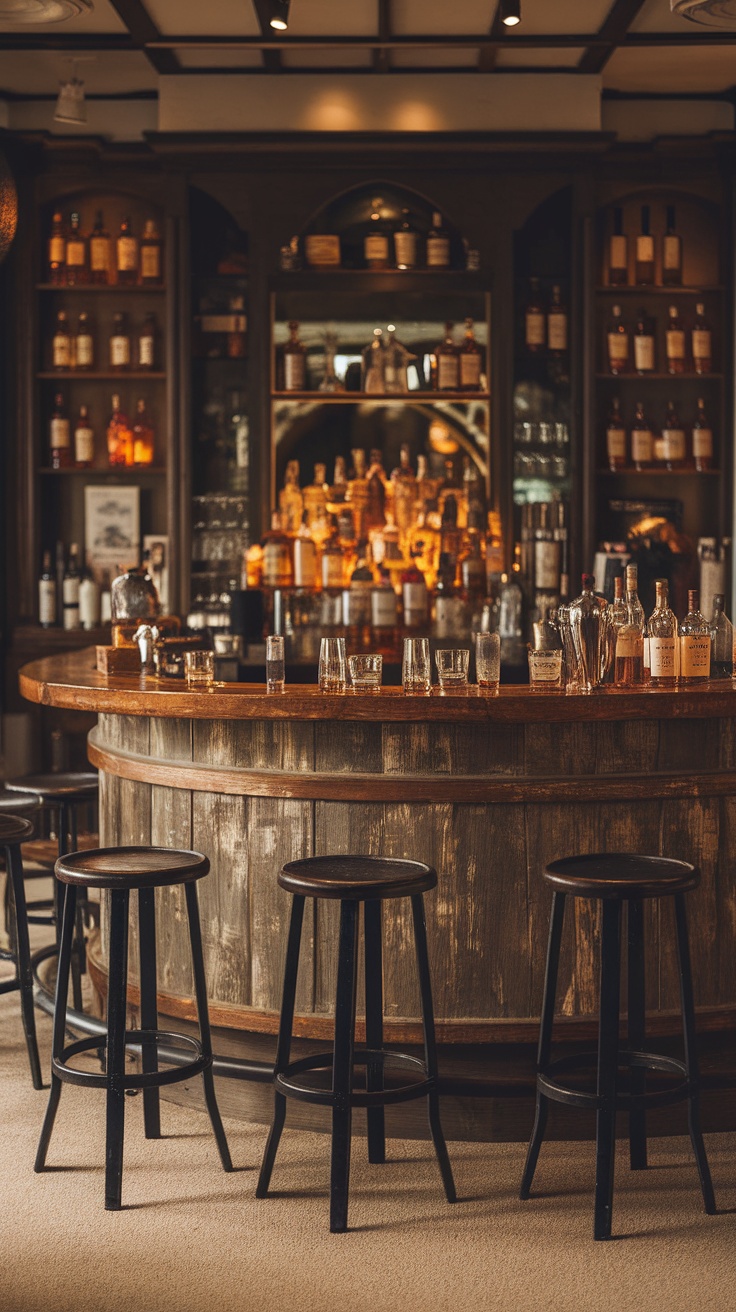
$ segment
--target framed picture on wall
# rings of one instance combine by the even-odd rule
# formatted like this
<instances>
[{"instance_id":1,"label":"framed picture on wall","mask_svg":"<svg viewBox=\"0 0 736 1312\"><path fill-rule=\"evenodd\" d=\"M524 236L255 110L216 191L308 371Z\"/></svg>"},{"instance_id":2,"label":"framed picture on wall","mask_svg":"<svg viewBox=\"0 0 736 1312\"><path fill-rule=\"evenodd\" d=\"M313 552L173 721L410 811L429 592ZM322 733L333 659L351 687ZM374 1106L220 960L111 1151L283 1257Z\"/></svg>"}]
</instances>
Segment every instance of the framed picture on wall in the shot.
<instances>
[{"instance_id":1,"label":"framed picture on wall","mask_svg":"<svg viewBox=\"0 0 736 1312\"><path fill-rule=\"evenodd\" d=\"M167 614L169 610L169 544L167 535L159 534L149 534L143 536L143 550L149 552L148 571L158 591L162 612Z\"/></svg>"},{"instance_id":2,"label":"framed picture on wall","mask_svg":"<svg viewBox=\"0 0 736 1312\"><path fill-rule=\"evenodd\" d=\"M130 566L139 564L140 555L140 491L138 487L104 485L85 487L85 557L87 566L96 581L103 585Z\"/></svg>"}]
</instances>

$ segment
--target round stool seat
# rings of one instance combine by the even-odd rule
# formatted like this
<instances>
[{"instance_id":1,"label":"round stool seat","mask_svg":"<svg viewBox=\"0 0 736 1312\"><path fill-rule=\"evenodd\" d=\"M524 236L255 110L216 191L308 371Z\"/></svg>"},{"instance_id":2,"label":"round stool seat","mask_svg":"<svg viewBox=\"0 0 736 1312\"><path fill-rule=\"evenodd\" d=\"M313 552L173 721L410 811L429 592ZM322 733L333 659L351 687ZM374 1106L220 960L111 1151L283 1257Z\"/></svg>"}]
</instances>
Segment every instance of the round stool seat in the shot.
<instances>
[{"instance_id":1,"label":"round stool seat","mask_svg":"<svg viewBox=\"0 0 736 1312\"><path fill-rule=\"evenodd\" d=\"M20 843L26 842L34 833L34 827L31 821L21 816L7 814L0 814L0 845Z\"/></svg>"},{"instance_id":2,"label":"round stool seat","mask_svg":"<svg viewBox=\"0 0 736 1312\"><path fill-rule=\"evenodd\" d=\"M31 794L27 796L14 792L0 791L0 817L4 814L10 814L14 816L29 816L37 812L40 804L40 797L36 794Z\"/></svg>"},{"instance_id":3,"label":"round stool seat","mask_svg":"<svg viewBox=\"0 0 736 1312\"><path fill-rule=\"evenodd\" d=\"M576 856L553 861L544 868L543 877L556 891L578 897L624 900L635 900L665 896L685 892L695 888L700 882L700 873L697 867L684 861L662 857L622 853L605 853Z\"/></svg>"},{"instance_id":4,"label":"round stool seat","mask_svg":"<svg viewBox=\"0 0 736 1312\"><path fill-rule=\"evenodd\" d=\"M208 858L198 852L143 846L125 846L68 853L56 861L55 874L60 881L77 886L116 889L150 888L185 883L199 879L209 872L210 866Z\"/></svg>"},{"instance_id":5,"label":"round stool seat","mask_svg":"<svg viewBox=\"0 0 736 1312\"><path fill-rule=\"evenodd\" d=\"M285 864L277 877L279 885L290 893L302 896L340 900L361 900L399 898L422 893L437 886L437 874L434 868L422 862L383 857L342 855L310 857Z\"/></svg>"},{"instance_id":6,"label":"round stool seat","mask_svg":"<svg viewBox=\"0 0 736 1312\"><path fill-rule=\"evenodd\" d=\"M96 772L63 772L65 773L33 774L6 781L6 788L11 791L22 793L33 793L44 802L80 802L92 800L96 797L98 789L98 776Z\"/></svg>"}]
</instances>

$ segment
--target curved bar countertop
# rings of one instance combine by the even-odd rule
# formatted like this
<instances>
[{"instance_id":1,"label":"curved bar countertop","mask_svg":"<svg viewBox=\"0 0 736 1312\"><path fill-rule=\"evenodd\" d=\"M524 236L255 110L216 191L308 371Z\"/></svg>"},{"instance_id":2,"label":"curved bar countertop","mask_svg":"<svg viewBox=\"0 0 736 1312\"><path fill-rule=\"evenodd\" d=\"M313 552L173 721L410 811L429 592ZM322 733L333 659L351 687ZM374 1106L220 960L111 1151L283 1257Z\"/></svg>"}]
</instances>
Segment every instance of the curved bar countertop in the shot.
<instances>
[{"instance_id":1,"label":"curved bar countertop","mask_svg":"<svg viewBox=\"0 0 736 1312\"><path fill-rule=\"evenodd\" d=\"M696 992L701 1025L724 1029L736 1022L736 961L731 938L736 915L736 863L730 858L736 834L736 693L726 680L695 690L622 692L575 697L504 686L498 696L405 697L399 688L366 695L323 695L314 687L289 687L283 695L267 695L263 686L229 684L194 692L175 680L97 674L93 649L38 660L20 671L21 692L32 701L99 713L89 740L89 760L101 770L101 841L200 847L211 858L212 874L200 890L213 1021L235 1031L276 1032L289 899L276 886L276 871L287 860L323 852L375 852L424 860L438 867L439 889L426 901L439 1037L444 1044L533 1038L540 1003L549 907L540 869L553 858L600 849L663 853L699 864L704 882L689 899ZM320 1039L329 1029L335 960L334 908L318 906L310 923L310 951L304 953L295 1027L299 1035ZM589 942L597 935L594 911L579 904L563 961L558 998L576 1030L587 1031L598 1001ZM385 990L389 1032L410 1040L419 1039L418 1005L404 909L397 905L388 917ZM173 915L162 917L160 948L161 1008L171 1014L192 1015L186 948L176 895L171 893ZM667 1031L678 1007L677 974L669 932L659 946L659 910L651 906L648 999L650 1028Z\"/></svg>"}]
</instances>

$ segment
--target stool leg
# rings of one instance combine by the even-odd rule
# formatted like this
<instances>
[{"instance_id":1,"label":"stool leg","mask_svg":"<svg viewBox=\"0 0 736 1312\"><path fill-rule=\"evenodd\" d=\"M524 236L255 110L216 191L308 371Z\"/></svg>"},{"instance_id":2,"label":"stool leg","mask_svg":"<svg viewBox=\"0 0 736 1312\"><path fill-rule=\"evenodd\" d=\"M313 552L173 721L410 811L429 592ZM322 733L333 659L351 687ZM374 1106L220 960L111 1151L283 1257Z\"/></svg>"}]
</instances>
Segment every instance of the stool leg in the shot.
<instances>
[{"instance_id":1,"label":"stool leg","mask_svg":"<svg viewBox=\"0 0 736 1312\"><path fill-rule=\"evenodd\" d=\"M77 902L77 915L75 944L79 959L79 966L81 974L86 974L87 970L85 929L88 913L88 897L86 888L80 887L78 891ZM78 851L78 825L77 804L71 803L68 808L68 829L70 845L69 851Z\"/></svg>"},{"instance_id":2,"label":"stool leg","mask_svg":"<svg viewBox=\"0 0 736 1312\"><path fill-rule=\"evenodd\" d=\"M274 1077L286 1069L289 1062L301 937L305 900L303 896L295 895L292 899L292 905L285 963L281 1010L274 1071ZM275 1087L274 1094L274 1116L265 1149L256 1190L256 1198L263 1198L267 1196L272 1172L286 1114L286 1097Z\"/></svg>"},{"instance_id":3,"label":"stool leg","mask_svg":"<svg viewBox=\"0 0 736 1312\"><path fill-rule=\"evenodd\" d=\"M155 921L155 890L151 888L138 888L139 923L140 1003L140 1022L142 1030L156 1031L158 1027L157 1000L157 967ZM161 1134L159 1088L143 1088L144 1129L146 1138L159 1138ZM143 1039L141 1044L142 1060L143 1073L156 1073L158 1069L158 1054L156 1036L151 1039Z\"/></svg>"},{"instance_id":4,"label":"stool leg","mask_svg":"<svg viewBox=\"0 0 736 1312\"><path fill-rule=\"evenodd\" d=\"M71 963L72 997L74 1009L78 1011L83 1011L82 988L81 984L82 964L79 946L80 941L79 924L80 917L79 906L79 897L77 897L77 925L74 938L74 946ZM74 808L66 803L61 801L58 810L58 822L57 851L60 858L75 848L69 848L70 816L73 816Z\"/></svg>"},{"instance_id":5,"label":"stool leg","mask_svg":"<svg viewBox=\"0 0 736 1312\"><path fill-rule=\"evenodd\" d=\"M229 1149L216 1098L212 1068L212 1049L201 933L196 882L187 882L185 889L199 1027L202 1050L209 1062L202 1073L206 1103L223 1170L228 1172L233 1170Z\"/></svg>"},{"instance_id":6,"label":"stool leg","mask_svg":"<svg viewBox=\"0 0 736 1312\"><path fill-rule=\"evenodd\" d=\"M19 984L22 1019L34 1089L43 1088L35 1024L32 971L21 852L18 844L5 848L6 865L12 886L15 917L15 936L16 966Z\"/></svg>"},{"instance_id":7,"label":"stool leg","mask_svg":"<svg viewBox=\"0 0 736 1312\"><path fill-rule=\"evenodd\" d=\"M628 956L627 961L628 983L628 1044L632 1051L643 1052L645 1045L645 972L643 906L641 900L629 900L628 905ZM646 1089L646 1070L641 1067L632 1067L630 1073L631 1105L629 1119L629 1135L630 1165L632 1170L647 1169L646 1111L643 1099Z\"/></svg>"},{"instance_id":8,"label":"stool leg","mask_svg":"<svg viewBox=\"0 0 736 1312\"><path fill-rule=\"evenodd\" d=\"M359 902L346 898L341 903L338 958L332 1091L333 1095L330 1206L330 1231L335 1233L347 1230L348 1199L351 1145L354 1040L357 982L357 937Z\"/></svg>"},{"instance_id":9,"label":"stool leg","mask_svg":"<svg viewBox=\"0 0 736 1312\"><path fill-rule=\"evenodd\" d=\"M371 1050L380 1051L383 1046L383 998L381 902L377 899L369 899L364 904L365 997L366 1035L366 1047ZM368 1159L371 1163L385 1163L385 1115L383 1106L368 1107L367 1117ZM369 1059L366 1068L366 1088L368 1092L381 1092L384 1086L383 1061Z\"/></svg>"},{"instance_id":10,"label":"stool leg","mask_svg":"<svg viewBox=\"0 0 736 1312\"><path fill-rule=\"evenodd\" d=\"M432 1082L428 1096L428 1117L431 1134L442 1178L446 1198L449 1203L455 1202L457 1195L440 1119L439 1095L437 1090L438 1068L433 1005L423 895L415 894L411 898L416 958L420 988L426 1069L428 1077Z\"/></svg>"},{"instance_id":11,"label":"stool leg","mask_svg":"<svg viewBox=\"0 0 736 1312\"><path fill-rule=\"evenodd\" d=\"M688 1106L688 1123L691 1142L697 1166L706 1214L716 1214L716 1206L711 1176L703 1138L700 1120L699 1085L700 1077L697 1053L692 979L687 922L684 895L678 892L675 897L676 926L685 1063L689 1087Z\"/></svg>"},{"instance_id":12,"label":"stool leg","mask_svg":"<svg viewBox=\"0 0 736 1312\"><path fill-rule=\"evenodd\" d=\"M608 1239L611 1235L615 1150L616 1106L617 1097L619 1008L620 1004L620 943L621 903L615 900L603 899L602 915L597 1091L599 1102L596 1118L596 1164L594 1238L598 1240Z\"/></svg>"},{"instance_id":13,"label":"stool leg","mask_svg":"<svg viewBox=\"0 0 736 1312\"><path fill-rule=\"evenodd\" d=\"M111 893L109 969L107 1023L106 1069L107 1076L105 1204L106 1210L120 1210L121 1201L124 1130L127 976L129 891L116 889Z\"/></svg>"},{"instance_id":14,"label":"stool leg","mask_svg":"<svg viewBox=\"0 0 736 1312\"><path fill-rule=\"evenodd\" d=\"M537 1056L537 1072L543 1072L550 1058L561 940L564 921L565 903L565 894L553 891L552 900L541 1017ZM537 1087L535 1117L520 1188L520 1196L522 1200L528 1199L547 1122L549 1101Z\"/></svg>"},{"instance_id":15,"label":"stool leg","mask_svg":"<svg viewBox=\"0 0 736 1312\"><path fill-rule=\"evenodd\" d=\"M52 1045L52 1066L50 1095L39 1141L34 1167L35 1172L41 1172L44 1168L61 1092L61 1080L54 1068L54 1062L63 1058L66 1023L67 1001L76 907L76 888L72 885L65 885L58 881L64 891L64 903L57 968Z\"/></svg>"}]
</instances>

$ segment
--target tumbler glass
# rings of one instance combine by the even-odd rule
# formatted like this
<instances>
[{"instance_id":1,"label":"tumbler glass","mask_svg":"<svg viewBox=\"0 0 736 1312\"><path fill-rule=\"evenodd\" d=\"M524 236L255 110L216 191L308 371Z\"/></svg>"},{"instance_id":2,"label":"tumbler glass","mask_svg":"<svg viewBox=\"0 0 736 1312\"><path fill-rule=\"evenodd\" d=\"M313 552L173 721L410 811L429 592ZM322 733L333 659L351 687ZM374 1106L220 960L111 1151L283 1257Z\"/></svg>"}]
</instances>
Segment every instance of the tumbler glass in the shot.
<instances>
[{"instance_id":1,"label":"tumbler glass","mask_svg":"<svg viewBox=\"0 0 736 1312\"><path fill-rule=\"evenodd\" d=\"M382 675L382 656L378 654L362 654L360 655L351 655L348 660L352 685L355 692L368 693L377 693L381 687Z\"/></svg>"},{"instance_id":2,"label":"tumbler glass","mask_svg":"<svg viewBox=\"0 0 736 1312\"><path fill-rule=\"evenodd\" d=\"M438 676L441 692L445 693L467 689L469 658L470 654L468 649L438 649L435 654Z\"/></svg>"},{"instance_id":3,"label":"tumbler glass","mask_svg":"<svg viewBox=\"0 0 736 1312\"><path fill-rule=\"evenodd\" d=\"M285 668L284 637L279 635L272 635L266 637L266 681L267 693L283 693L285 689Z\"/></svg>"},{"instance_id":4,"label":"tumbler glass","mask_svg":"<svg viewBox=\"0 0 736 1312\"><path fill-rule=\"evenodd\" d=\"M431 687L431 668L429 638L405 638L403 646L402 677L403 690L405 694L429 694Z\"/></svg>"},{"instance_id":5,"label":"tumbler glass","mask_svg":"<svg viewBox=\"0 0 736 1312\"><path fill-rule=\"evenodd\" d=\"M479 691L485 693L497 693L500 681L500 636L496 633L481 632L475 635L476 672Z\"/></svg>"},{"instance_id":6,"label":"tumbler glass","mask_svg":"<svg viewBox=\"0 0 736 1312\"><path fill-rule=\"evenodd\" d=\"M345 692L347 687L347 667L345 645L345 639L341 637L323 637L321 640L318 673L319 689L324 692Z\"/></svg>"},{"instance_id":7,"label":"tumbler glass","mask_svg":"<svg viewBox=\"0 0 736 1312\"><path fill-rule=\"evenodd\" d=\"M191 686L211 686L214 681L214 653L210 651L187 651L184 658L186 682Z\"/></svg>"}]
</instances>

